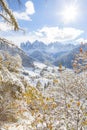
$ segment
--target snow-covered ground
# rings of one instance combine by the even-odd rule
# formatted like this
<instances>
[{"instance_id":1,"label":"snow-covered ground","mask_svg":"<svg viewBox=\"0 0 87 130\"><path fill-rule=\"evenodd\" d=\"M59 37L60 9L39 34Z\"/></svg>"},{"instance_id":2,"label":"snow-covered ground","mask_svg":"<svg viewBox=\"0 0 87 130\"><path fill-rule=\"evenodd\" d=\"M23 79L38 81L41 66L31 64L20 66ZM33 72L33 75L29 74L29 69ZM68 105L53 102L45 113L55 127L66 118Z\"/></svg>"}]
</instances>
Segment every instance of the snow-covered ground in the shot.
<instances>
[{"instance_id":1,"label":"snow-covered ground","mask_svg":"<svg viewBox=\"0 0 87 130\"><path fill-rule=\"evenodd\" d=\"M77 117L75 113L76 112L78 111L81 113L79 114L79 118L81 118L83 111L82 109L84 108L84 111L86 113L87 103L87 101L84 102L86 96L87 94L87 89L84 89L87 88L87 72L80 74L80 78L78 75L75 80L75 75L73 71L74 70L65 69L64 68L62 72L58 71L58 67L52 66L48 66L41 63L35 62L34 64L35 68L22 68L18 74L16 73L10 73L8 70L7 72L5 71L0 71L0 75L2 76L3 81L7 81L6 82L10 81L17 86L23 87L22 88L22 90L25 91L24 89L25 82L27 86L28 85L32 86L37 90L46 98L44 102L47 104L45 105L49 104L48 107L48 109L44 110L44 115L41 110L33 115L32 115L31 111L28 110L27 107L26 103L23 102L23 99L22 101L18 101L19 106L21 106L20 109L22 112L21 116L20 116L18 121L14 123L10 123L6 122L5 123L1 122L1 126L0 130L69 130L67 129L67 125L73 130L78 130L76 129ZM80 98L78 102L77 94L77 90L79 92L80 96L81 100ZM82 107L80 111L80 105L84 103L83 108ZM85 126L84 125L83 130L87 130L87 127ZM36 127L31 125L33 123L34 126L36 122L37 124ZM40 118L38 122L38 123L35 121L39 118ZM43 122L42 121L43 117L42 119L43 116L45 118ZM86 120L86 117L80 120ZM85 121L82 123L86 125ZM5 72L8 74L6 75L5 76ZM80 89L80 84L82 85ZM53 107L52 109L51 111L51 107ZM68 114L68 115L65 114L69 113ZM49 124L49 126L46 125ZM85 88L84 87L85 84ZM81 92L82 90L82 94Z\"/></svg>"}]
</instances>

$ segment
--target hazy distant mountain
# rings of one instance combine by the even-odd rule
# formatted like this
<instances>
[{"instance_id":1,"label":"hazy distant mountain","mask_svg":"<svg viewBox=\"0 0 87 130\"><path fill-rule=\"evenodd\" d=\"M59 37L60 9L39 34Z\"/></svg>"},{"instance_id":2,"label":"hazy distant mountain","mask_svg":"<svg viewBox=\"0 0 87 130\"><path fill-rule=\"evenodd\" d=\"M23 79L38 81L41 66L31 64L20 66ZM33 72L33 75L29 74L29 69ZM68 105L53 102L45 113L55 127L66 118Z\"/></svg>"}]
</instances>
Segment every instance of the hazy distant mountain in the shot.
<instances>
[{"instance_id":1,"label":"hazy distant mountain","mask_svg":"<svg viewBox=\"0 0 87 130\"><path fill-rule=\"evenodd\" d=\"M48 46L49 52L54 53L64 52L68 52L72 50L75 46L76 45L70 44L64 44L57 42L53 42L55 43L50 43Z\"/></svg>"},{"instance_id":2,"label":"hazy distant mountain","mask_svg":"<svg viewBox=\"0 0 87 130\"><path fill-rule=\"evenodd\" d=\"M27 44L21 43L21 48L24 48L22 49L26 51L29 50L30 47L31 49L31 44L28 40L28 42L25 43Z\"/></svg>"},{"instance_id":3,"label":"hazy distant mountain","mask_svg":"<svg viewBox=\"0 0 87 130\"><path fill-rule=\"evenodd\" d=\"M44 53L40 51L37 50L31 53L33 54L29 55L34 58L35 58L36 61L47 64L51 64L54 59L51 57L53 56L51 56L46 53Z\"/></svg>"},{"instance_id":4,"label":"hazy distant mountain","mask_svg":"<svg viewBox=\"0 0 87 130\"><path fill-rule=\"evenodd\" d=\"M44 43L37 40L34 42L33 41L32 48L33 49L37 49L35 48L39 49L43 49L41 50L46 49L47 45L46 47L46 43L45 45Z\"/></svg>"},{"instance_id":5,"label":"hazy distant mountain","mask_svg":"<svg viewBox=\"0 0 87 130\"><path fill-rule=\"evenodd\" d=\"M16 55L16 54L20 55L20 58L21 56L23 66L28 67L33 66L33 59L30 57L22 50L15 45L5 39L0 39L0 52L3 52L1 51L9 53L12 55Z\"/></svg>"},{"instance_id":6,"label":"hazy distant mountain","mask_svg":"<svg viewBox=\"0 0 87 130\"><path fill-rule=\"evenodd\" d=\"M41 50L46 49L47 46L42 42L36 40L35 43L34 41L32 45L28 40L26 43L21 43L21 48L26 51L33 50L31 49L35 50L33 49L37 50Z\"/></svg>"},{"instance_id":7,"label":"hazy distant mountain","mask_svg":"<svg viewBox=\"0 0 87 130\"><path fill-rule=\"evenodd\" d=\"M35 42L31 43L28 41L24 43L21 43L20 47L25 51L28 52L28 53L33 51L38 50L42 52L43 50L43 52L52 53L54 53L61 52L66 51L64 52L72 50L75 46L76 45L70 44L64 44L57 42L51 43L47 45L43 42L41 42L37 40Z\"/></svg>"},{"instance_id":8,"label":"hazy distant mountain","mask_svg":"<svg viewBox=\"0 0 87 130\"><path fill-rule=\"evenodd\" d=\"M36 40L35 42L31 43L29 41L25 43L21 43L20 47L24 50L26 54L30 56L36 60L42 62L42 63L53 64L57 65L56 61L57 62L61 58L71 52L76 46L72 44L64 44L57 42L51 43L47 45L43 42L38 41Z\"/></svg>"},{"instance_id":9,"label":"hazy distant mountain","mask_svg":"<svg viewBox=\"0 0 87 130\"><path fill-rule=\"evenodd\" d=\"M60 63L65 66L69 68L72 68L72 62L76 53L79 53L80 48L82 48L84 52L85 51L87 50L87 42L86 44L77 46L77 47L72 50L72 51L65 55L57 59L53 64L57 66L59 63Z\"/></svg>"},{"instance_id":10,"label":"hazy distant mountain","mask_svg":"<svg viewBox=\"0 0 87 130\"><path fill-rule=\"evenodd\" d=\"M38 61L45 62L45 58L44 54L37 50L33 52L32 52L30 56L33 57Z\"/></svg>"}]
</instances>

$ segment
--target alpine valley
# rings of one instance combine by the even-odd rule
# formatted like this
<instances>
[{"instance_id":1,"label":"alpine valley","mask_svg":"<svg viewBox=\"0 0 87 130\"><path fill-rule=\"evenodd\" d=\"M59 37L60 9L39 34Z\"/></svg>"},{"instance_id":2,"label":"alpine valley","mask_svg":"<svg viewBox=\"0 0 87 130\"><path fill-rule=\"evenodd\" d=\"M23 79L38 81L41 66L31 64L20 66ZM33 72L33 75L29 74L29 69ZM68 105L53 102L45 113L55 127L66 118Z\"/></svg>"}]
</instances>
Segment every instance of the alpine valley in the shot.
<instances>
[{"instance_id":1,"label":"alpine valley","mask_svg":"<svg viewBox=\"0 0 87 130\"><path fill-rule=\"evenodd\" d=\"M48 45L41 42L36 41L32 44L29 42L21 44L21 49L5 39L0 39L0 130L69 130L81 130L80 128L87 130L87 59L86 44L83 46L82 51L80 46L69 44L64 45L60 43L52 43ZM68 63L70 64L72 59L72 54L77 54L75 60L73 60L74 64L73 65L73 69L67 68L62 65L57 66L60 62L69 68ZM61 62L64 60L65 58L65 62ZM76 65L80 67L76 68ZM84 62L79 62L81 60ZM79 68L81 71L79 73ZM77 125L79 122L79 126ZM80 48L80 53L79 51Z\"/></svg>"}]
</instances>

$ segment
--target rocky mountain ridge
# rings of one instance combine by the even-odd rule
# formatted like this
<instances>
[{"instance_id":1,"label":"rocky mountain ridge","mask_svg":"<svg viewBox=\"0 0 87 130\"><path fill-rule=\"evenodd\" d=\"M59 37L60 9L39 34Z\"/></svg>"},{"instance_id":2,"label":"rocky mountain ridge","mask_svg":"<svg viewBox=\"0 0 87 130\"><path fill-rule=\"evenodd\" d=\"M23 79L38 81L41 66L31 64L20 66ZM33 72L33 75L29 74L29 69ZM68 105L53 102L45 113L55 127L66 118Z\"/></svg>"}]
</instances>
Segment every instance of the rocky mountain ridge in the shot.
<instances>
[{"instance_id":1,"label":"rocky mountain ridge","mask_svg":"<svg viewBox=\"0 0 87 130\"><path fill-rule=\"evenodd\" d=\"M26 54L31 56L33 58L38 61L49 65L50 64L56 65L58 66L62 60L60 59L64 57L65 60L65 56L66 56L70 53L71 53L73 49L77 48L79 45L68 44L64 44L57 42L51 43L47 45L43 42L37 41L37 40L31 44L32 43L28 41L25 43L21 43L20 47L21 47ZM69 63L65 61L63 64L64 66L69 67L71 68L72 67L66 64Z\"/></svg>"}]
</instances>

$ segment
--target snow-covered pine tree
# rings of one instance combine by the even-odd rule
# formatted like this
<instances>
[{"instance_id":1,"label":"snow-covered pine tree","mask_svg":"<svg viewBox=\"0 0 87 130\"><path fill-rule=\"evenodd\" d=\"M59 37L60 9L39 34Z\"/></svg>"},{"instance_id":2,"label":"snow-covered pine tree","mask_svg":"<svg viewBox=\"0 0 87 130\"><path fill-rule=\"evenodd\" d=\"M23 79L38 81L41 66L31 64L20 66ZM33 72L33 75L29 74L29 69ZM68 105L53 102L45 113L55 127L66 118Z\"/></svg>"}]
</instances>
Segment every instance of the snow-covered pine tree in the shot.
<instances>
[{"instance_id":1,"label":"snow-covered pine tree","mask_svg":"<svg viewBox=\"0 0 87 130\"><path fill-rule=\"evenodd\" d=\"M79 73L87 70L87 51L83 51L83 49L81 47L79 51L81 53L76 54L75 57L74 61L73 62L73 68L75 72L75 73Z\"/></svg>"}]
</instances>

